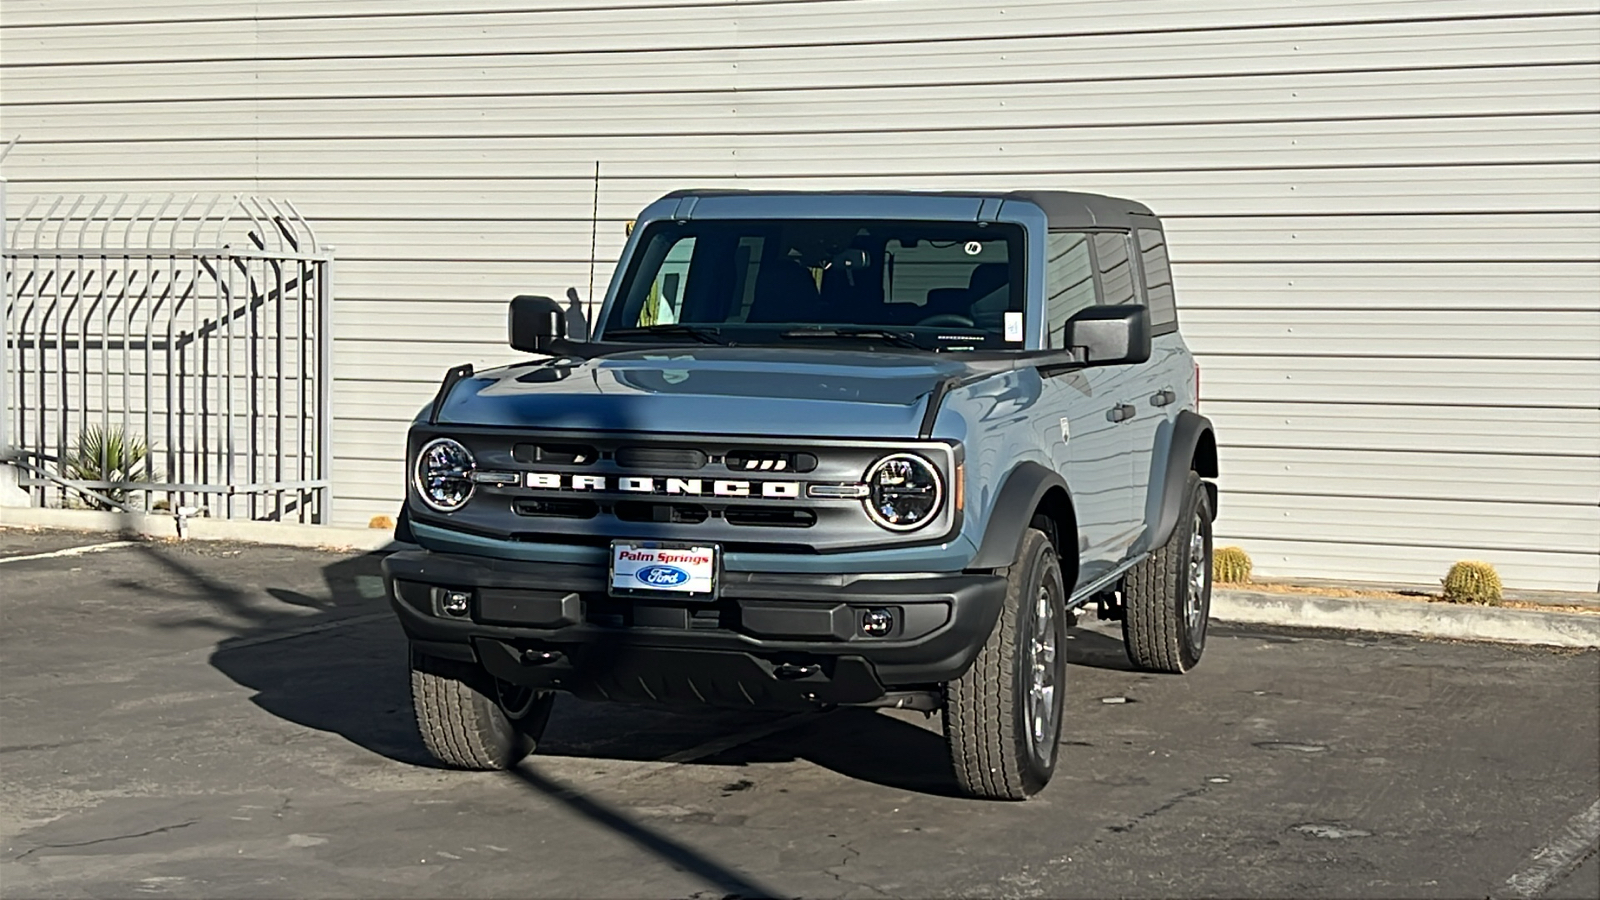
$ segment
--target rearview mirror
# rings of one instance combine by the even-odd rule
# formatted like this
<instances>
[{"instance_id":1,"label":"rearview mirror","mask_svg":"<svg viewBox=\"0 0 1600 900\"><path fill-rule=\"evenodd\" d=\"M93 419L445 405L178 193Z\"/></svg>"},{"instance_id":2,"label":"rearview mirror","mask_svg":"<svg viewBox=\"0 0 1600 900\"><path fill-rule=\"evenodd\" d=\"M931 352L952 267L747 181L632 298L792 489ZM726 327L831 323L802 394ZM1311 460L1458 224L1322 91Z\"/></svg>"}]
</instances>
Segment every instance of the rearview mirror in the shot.
<instances>
[{"instance_id":1,"label":"rearview mirror","mask_svg":"<svg viewBox=\"0 0 1600 900\"><path fill-rule=\"evenodd\" d=\"M509 313L509 344L514 349L530 353L551 353L554 342L567 339L566 315L555 300L542 296L522 295L511 299Z\"/></svg>"},{"instance_id":2,"label":"rearview mirror","mask_svg":"<svg viewBox=\"0 0 1600 900\"><path fill-rule=\"evenodd\" d=\"M1079 353L1083 364L1089 367L1147 362L1151 353L1151 338L1148 308L1138 305L1091 306L1077 313L1064 325L1063 346Z\"/></svg>"}]
</instances>

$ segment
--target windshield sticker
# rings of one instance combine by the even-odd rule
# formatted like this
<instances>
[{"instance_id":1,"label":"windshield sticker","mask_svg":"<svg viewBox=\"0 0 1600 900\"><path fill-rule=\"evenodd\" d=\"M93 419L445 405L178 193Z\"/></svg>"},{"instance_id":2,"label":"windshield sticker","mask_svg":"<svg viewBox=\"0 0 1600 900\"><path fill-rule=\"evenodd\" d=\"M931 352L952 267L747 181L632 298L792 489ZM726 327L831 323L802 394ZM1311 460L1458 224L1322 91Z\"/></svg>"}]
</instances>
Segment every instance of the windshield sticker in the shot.
<instances>
[{"instance_id":1,"label":"windshield sticker","mask_svg":"<svg viewBox=\"0 0 1600 900\"><path fill-rule=\"evenodd\" d=\"M1019 311L1006 311L1003 318L1004 340L1010 342L1019 342L1023 340L1023 314Z\"/></svg>"},{"instance_id":2,"label":"windshield sticker","mask_svg":"<svg viewBox=\"0 0 1600 900\"><path fill-rule=\"evenodd\" d=\"M970 256L977 256L982 250L982 244L977 241L969 241L964 246L965 253Z\"/></svg>"}]
</instances>

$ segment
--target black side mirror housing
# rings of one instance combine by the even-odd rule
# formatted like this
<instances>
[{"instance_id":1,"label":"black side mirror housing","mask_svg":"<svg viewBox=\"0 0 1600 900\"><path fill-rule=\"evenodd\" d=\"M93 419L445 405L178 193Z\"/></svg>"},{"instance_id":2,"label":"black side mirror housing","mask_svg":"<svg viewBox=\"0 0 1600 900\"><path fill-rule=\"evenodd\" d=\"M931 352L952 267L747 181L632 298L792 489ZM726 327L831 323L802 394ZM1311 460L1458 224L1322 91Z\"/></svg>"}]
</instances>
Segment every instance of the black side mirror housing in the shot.
<instances>
[{"instance_id":1,"label":"black side mirror housing","mask_svg":"<svg viewBox=\"0 0 1600 900\"><path fill-rule=\"evenodd\" d=\"M566 315L557 301L545 296L522 295L511 299L509 313L509 343L512 348L524 352L545 354L554 352L554 343L567 340L567 328Z\"/></svg>"},{"instance_id":2,"label":"black side mirror housing","mask_svg":"<svg viewBox=\"0 0 1600 900\"><path fill-rule=\"evenodd\" d=\"M1151 356L1151 330L1148 308L1139 305L1090 306L1076 314L1064 325L1063 346L1077 353L1086 367L1144 363Z\"/></svg>"}]
</instances>

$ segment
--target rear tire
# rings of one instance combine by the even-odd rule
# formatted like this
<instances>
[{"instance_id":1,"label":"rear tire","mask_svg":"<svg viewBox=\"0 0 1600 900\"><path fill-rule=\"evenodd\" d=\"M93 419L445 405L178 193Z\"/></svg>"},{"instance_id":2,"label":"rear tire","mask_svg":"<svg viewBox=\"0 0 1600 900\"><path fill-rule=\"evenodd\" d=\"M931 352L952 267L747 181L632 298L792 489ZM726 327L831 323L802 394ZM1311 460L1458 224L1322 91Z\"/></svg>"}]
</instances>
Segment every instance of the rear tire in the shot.
<instances>
[{"instance_id":1,"label":"rear tire","mask_svg":"<svg viewBox=\"0 0 1600 900\"><path fill-rule=\"evenodd\" d=\"M424 744L436 759L447 766L473 770L503 770L515 765L533 751L545 728L554 702L554 692L539 692L498 681L476 665L436 659L411 650L411 693L415 717Z\"/></svg>"},{"instance_id":2,"label":"rear tire","mask_svg":"<svg viewBox=\"0 0 1600 900\"><path fill-rule=\"evenodd\" d=\"M1126 653L1131 663L1140 670L1168 673L1184 673L1198 664L1204 650L1212 585L1213 545L1210 501L1198 473L1189 472L1178 521L1166 543L1126 575L1123 584L1123 633Z\"/></svg>"},{"instance_id":3,"label":"rear tire","mask_svg":"<svg viewBox=\"0 0 1600 900\"><path fill-rule=\"evenodd\" d=\"M1005 599L996 625L967 673L947 685L943 724L957 782L968 796L989 799L1023 800L1043 789L1055 770L1065 696L1065 663L1066 591L1057 552L1043 531L1027 529L1016 560L1010 569Z\"/></svg>"}]
</instances>

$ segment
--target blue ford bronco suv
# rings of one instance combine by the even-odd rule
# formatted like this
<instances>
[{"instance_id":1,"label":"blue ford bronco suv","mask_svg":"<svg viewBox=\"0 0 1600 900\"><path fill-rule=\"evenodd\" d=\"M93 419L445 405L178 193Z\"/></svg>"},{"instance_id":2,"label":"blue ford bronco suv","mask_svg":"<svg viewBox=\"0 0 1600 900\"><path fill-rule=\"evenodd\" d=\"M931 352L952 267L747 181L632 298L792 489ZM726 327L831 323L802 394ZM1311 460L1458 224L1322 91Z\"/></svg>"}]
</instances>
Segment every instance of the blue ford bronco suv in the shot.
<instances>
[{"instance_id":1,"label":"blue ford bronco suv","mask_svg":"<svg viewBox=\"0 0 1600 900\"><path fill-rule=\"evenodd\" d=\"M383 564L392 604L410 640L414 709L424 741L439 761L464 768L507 768L534 749L560 690L591 699L769 709L892 706L940 713L958 784L973 797L1023 799L1043 788L1055 768L1066 684L1064 632L1081 606L1122 622L1128 658L1142 670L1182 673L1200 661L1208 621L1217 452L1212 427L1197 411L1198 372L1180 334L1161 221L1137 202L1081 193L816 193L689 191L664 196L640 214L592 329L575 307L528 295L510 302L510 345L530 358L488 371L454 368L409 431L408 492L397 535L421 549L391 554Z\"/></svg>"}]
</instances>

